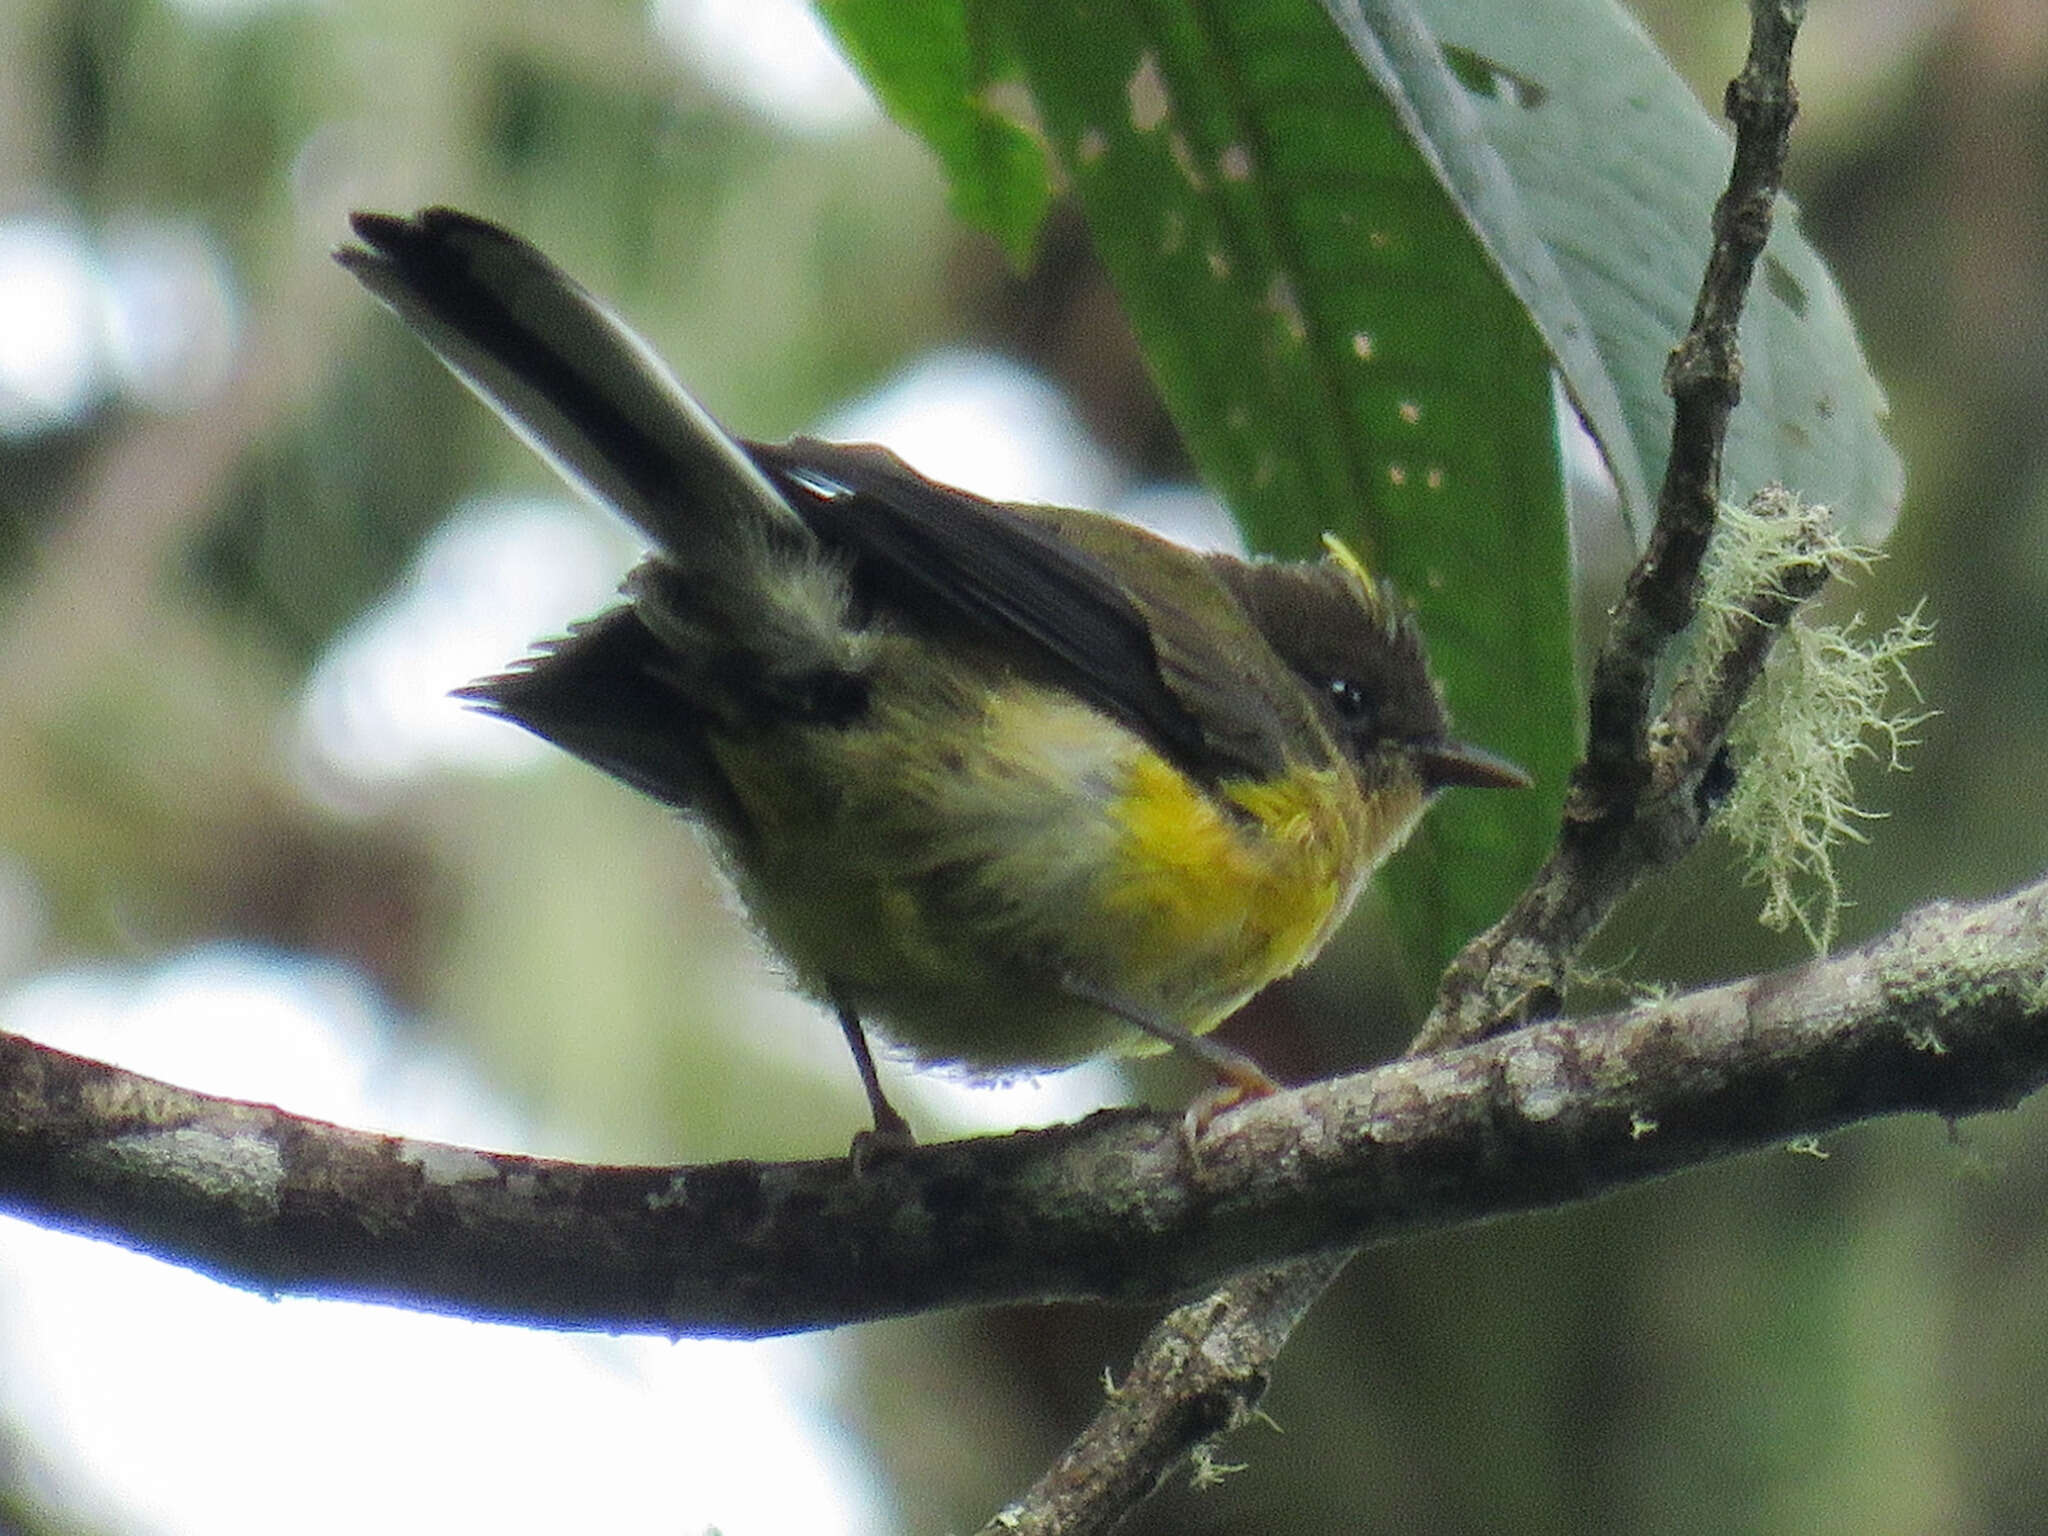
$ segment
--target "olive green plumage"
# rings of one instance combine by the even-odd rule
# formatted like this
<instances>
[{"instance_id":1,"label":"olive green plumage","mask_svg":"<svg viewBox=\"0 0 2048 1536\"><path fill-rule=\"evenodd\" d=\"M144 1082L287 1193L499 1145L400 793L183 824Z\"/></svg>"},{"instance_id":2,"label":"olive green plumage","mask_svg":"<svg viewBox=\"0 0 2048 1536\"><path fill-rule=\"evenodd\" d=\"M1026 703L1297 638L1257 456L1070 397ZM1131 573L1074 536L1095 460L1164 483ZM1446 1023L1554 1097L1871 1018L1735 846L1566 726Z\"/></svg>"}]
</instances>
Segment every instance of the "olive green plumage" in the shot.
<instances>
[{"instance_id":1,"label":"olive green plumage","mask_svg":"<svg viewBox=\"0 0 2048 1536\"><path fill-rule=\"evenodd\" d=\"M1264 563L1193 552L1100 513L990 502L924 479L882 448L821 443L751 444L728 436L596 302L521 241L468 216L435 209L409 220L362 214L341 260L566 473L636 524L653 544L617 606L467 695L704 823L756 920L808 989L843 1012L876 1021L919 1059L996 1072L1060 1064L1153 1034L1182 1044L1319 949L1364 879L1443 785L1522 783L1512 767L1454 741L1412 617L1340 547L1319 563Z\"/></svg>"}]
</instances>

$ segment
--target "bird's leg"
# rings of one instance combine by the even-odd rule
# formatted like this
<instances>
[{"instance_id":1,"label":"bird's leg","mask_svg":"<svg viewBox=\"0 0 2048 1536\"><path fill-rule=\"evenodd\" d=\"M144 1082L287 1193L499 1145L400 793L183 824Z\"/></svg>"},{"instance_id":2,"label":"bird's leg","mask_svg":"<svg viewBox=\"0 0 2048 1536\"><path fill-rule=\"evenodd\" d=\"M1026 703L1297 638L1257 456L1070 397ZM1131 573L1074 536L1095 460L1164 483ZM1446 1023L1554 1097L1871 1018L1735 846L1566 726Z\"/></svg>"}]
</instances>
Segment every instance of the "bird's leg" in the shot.
<instances>
[{"instance_id":1,"label":"bird's leg","mask_svg":"<svg viewBox=\"0 0 2048 1536\"><path fill-rule=\"evenodd\" d=\"M832 993L833 1006L840 1026L853 1055L874 1120L873 1128L856 1133L850 1154L856 1169L878 1153L892 1153L916 1146L916 1138L908 1122L887 1099L880 1083L873 1054L857 1011L835 987Z\"/></svg>"},{"instance_id":2,"label":"bird's leg","mask_svg":"<svg viewBox=\"0 0 2048 1536\"><path fill-rule=\"evenodd\" d=\"M1062 989L1074 997L1119 1018L1177 1050L1206 1068L1216 1080L1216 1085L1189 1105L1184 1127L1191 1147L1217 1115L1243 1102L1281 1092L1281 1086L1251 1056L1211 1038L1191 1032L1081 978L1070 974L1062 979Z\"/></svg>"}]
</instances>

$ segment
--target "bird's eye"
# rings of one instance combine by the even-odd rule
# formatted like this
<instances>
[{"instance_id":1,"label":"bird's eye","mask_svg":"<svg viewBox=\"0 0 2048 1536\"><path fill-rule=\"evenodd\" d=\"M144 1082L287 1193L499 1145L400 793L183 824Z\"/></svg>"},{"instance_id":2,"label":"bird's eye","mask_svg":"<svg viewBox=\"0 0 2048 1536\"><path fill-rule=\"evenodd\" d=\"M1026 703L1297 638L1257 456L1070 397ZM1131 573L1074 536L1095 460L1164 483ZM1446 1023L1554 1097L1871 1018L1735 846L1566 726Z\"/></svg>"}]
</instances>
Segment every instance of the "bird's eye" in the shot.
<instances>
[{"instance_id":1,"label":"bird's eye","mask_svg":"<svg viewBox=\"0 0 2048 1536\"><path fill-rule=\"evenodd\" d=\"M1326 686L1330 700L1339 718L1348 725L1358 727L1370 727L1376 715L1376 704L1371 694L1353 679L1339 677L1328 680Z\"/></svg>"}]
</instances>

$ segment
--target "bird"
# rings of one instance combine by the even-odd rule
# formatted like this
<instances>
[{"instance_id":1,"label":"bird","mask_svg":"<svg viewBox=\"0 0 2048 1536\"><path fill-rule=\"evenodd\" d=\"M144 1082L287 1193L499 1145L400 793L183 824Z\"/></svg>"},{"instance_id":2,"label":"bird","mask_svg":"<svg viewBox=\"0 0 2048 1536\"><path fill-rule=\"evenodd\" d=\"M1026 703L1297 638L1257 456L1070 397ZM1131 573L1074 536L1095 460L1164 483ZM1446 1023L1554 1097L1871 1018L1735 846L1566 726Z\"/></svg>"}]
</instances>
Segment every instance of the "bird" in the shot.
<instances>
[{"instance_id":1,"label":"bird","mask_svg":"<svg viewBox=\"0 0 2048 1536\"><path fill-rule=\"evenodd\" d=\"M531 244L482 218L439 206L406 216L361 211L336 258L567 479L630 523L649 545L614 605L461 694L700 823L752 919L802 990L833 1010L853 1051L880 1145L915 1139L880 1085L870 1026L916 1066L1005 1078L1117 1052L1178 1048L1209 1070L1222 1105L1278 1086L1249 1054L1207 1034L1267 984L1316 956L1365 882L1447 787L1524 788L1521 768L1454 735L1412 611L1336 536L1316 561L1261 560L1191 550L1103 512L989 500L924 477L886 448L798 437L776 445L736 438L678 383L645 342Z\"/></svg>"}]
</instances>

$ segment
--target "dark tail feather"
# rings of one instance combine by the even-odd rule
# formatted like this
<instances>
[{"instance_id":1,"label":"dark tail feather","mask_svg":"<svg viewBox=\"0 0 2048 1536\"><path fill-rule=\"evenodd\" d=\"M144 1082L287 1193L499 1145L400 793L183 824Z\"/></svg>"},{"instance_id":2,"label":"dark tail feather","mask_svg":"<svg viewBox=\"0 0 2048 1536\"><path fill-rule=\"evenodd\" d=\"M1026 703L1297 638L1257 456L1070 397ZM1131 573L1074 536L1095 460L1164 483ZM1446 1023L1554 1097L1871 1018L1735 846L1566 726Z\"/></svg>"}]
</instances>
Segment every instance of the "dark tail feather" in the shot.
<instances>
[{"instance_id":1,"label":"dark tail feather","mask_svg":"<svg viewBox=\"0 0 2048 1536\"><path fill-rule=\"evenodd\" d=\"M673 578L648 597L674 590L682 601L649 617L685 655L701 634L799 676L849 667L845 582L787 500L745 450L674 379L642 340L532 246L496 226L449 209L429 209L411 218L359 212L351 222L364 243L339 248L336 259L410 326L444 363L566 476L642 531Z\"/></svg>"},{"instance_id":2,"label":"dark tail feather","mask_svg":"<svg viewBox=\"0 0 2048 1536\"><path fill-rule=\"evenodd\" d=\"M583 624L515 669L460 689L456 696L514 722L650 796L736 831L741 825L739 807L706 742L707 715L663 675L664 648L632 609L621 607Z\"/></svg>"},{"instance_id":3,"label":"dark tail feather","mask_svg":"<svg viewBox=\"0 0 2048 1536\"><path fill-rule=\"evenodd\" d=\"M359 212L351 221L363 244L338 248L336 259L407 323L452 370L565 475L637 526L666 557L685 565L698 557L726 565L734 547L802 537L801 523L746 453L676 381L645 343L532 246L494 225L447 208L432 208L410 218Z\"/></svg>"}]
</instances>

